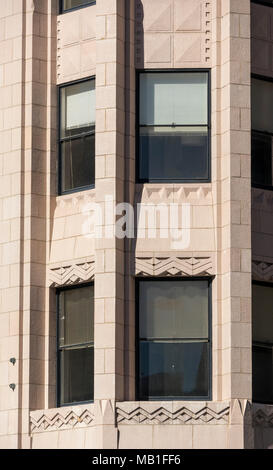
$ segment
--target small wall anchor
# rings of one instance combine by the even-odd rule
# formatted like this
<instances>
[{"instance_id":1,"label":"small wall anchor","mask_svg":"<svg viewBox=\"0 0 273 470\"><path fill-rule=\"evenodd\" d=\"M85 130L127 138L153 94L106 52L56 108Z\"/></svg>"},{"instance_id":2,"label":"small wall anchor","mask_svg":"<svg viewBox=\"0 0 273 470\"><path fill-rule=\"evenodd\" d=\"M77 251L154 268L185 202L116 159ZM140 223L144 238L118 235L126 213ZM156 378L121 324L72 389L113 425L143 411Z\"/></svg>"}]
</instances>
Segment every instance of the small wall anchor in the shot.
<instances>
[{"instance_id":1,"label":"small wall anchor","mask_svg":"<svg viewBox=\"0 0 273 470\"><path fill-rule=\"evenodd\" d=\"M9 386L12 390L13 392L15 390L16 386L14 383L10 383L12 384L9 384Z\"/></svg>"},{"instance_id":2,"label":"small wall anchor","mask_svg":"<svg viewBox=\"0 0 273 470\"><path fill-rule=\"evenodd\" d=\"M13 357L11 358L10 358L9 362L11 362L14 366L16 362L16 359Z\"/></svg>"}]
</instances>

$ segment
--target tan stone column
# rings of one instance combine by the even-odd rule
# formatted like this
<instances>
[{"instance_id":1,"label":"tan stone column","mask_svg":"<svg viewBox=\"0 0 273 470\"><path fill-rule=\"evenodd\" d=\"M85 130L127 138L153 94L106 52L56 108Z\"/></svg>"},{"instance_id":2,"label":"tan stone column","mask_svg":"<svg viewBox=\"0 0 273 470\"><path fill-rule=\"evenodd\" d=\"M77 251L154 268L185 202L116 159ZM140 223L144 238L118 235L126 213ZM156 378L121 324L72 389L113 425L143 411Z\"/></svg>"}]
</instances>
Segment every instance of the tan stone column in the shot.
<instances>
[{"instance_id":1,"label":"tan stone column","mask_svg":"<svg viewBox=\"0 0 273 470\"><path fill-rule=\"evenodd\" d=\"M23 0L15 2L8 0L2 0L0 11L0 424L0 448L17 448L19 443L19 422L21 402L20 373L21 366L20 355L20 327L22 323L22 293L21 289L22 277L22 268L21 264L23 248L22 232L23 226L21 209L23 204L22 191L23 144L24 140L23 132L24 118L22 110L24 87L24 65L22 60L24 45L23 35L25 27L24 4ZM15 359L14 366L10 361L11 357ZM10 388L9 384L15 388Z\"/></svg>"},{"instance_id":2,"label":"tan stone column","mask_svg":"<svg viewBox=\"0 0 273 470\"><path fill-rule=\"evenodd\" d=\"M251 183L250 88L250 0L244 0L239 2L232 0L222 0L221 69L221 170L222 250L222 378L223 382L222 399L251 399L251 350L252 344L251 321L251 223L250 216L251 194Z\"/></svg>"},{"instance_id":3,"label":"tan stone column","mask_svg":"<svg viewBox=\"0 0 273 470\"><path fill-rule=\"evenodd\" d=\"M124 11L125 0L98 0L96 6L96 146L96 178L95 183L96 203L105 209L105 199L111 200L110 207L110 217L106 217L102 222L102 238L97 238L95 242L95 367L95 400L103 399L122 400L124 395L124 251L124 241L114 237L114 226L115 220L111 220L111 205L115 206L124 201L124 34L125 30Z\"/></svg>"}]
</instances>

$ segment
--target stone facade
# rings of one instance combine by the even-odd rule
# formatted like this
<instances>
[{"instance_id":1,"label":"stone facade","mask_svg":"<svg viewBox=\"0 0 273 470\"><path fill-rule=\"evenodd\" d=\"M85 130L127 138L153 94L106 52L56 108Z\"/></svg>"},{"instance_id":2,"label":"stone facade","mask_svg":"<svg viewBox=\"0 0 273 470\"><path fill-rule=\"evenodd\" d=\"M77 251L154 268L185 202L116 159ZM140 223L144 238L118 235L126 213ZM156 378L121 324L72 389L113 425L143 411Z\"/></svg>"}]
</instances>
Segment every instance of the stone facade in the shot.
<instances>
[{"instance_id":1,"label":"stone facade","mask_svg":"<svg viewBox=\"0 0 273 470\"><path fill-rule=\"evenodd\" d=\"M249 0L98 0L94 4L59 15L58 0L1 0L0 19L0 352L0 448L225 448L273 447L273 406L252 404L251 278L273 282L273 244L272 197L270 191L251 189L251 160L250 83L251 71L272 77L272 10L269 16L261 5L251 4ZM212 400L207 402L187 401L137 402L135 392L135 277L212 277ZM194 184L135 184L136 132L136 70L171 69L210 69L211 86L211 182ZM71 286L94 280L95 292L95 350L94 403L56 408L56 287ZM95 189L58 196L57 179L58 150L57 145L58 110L57 85L92 76L96 76L96 126ZM168 238L117 239L106 236L114 223L100 222L107 234L99 239L95 237L94 220L85 222L89 205L95 203L101 206L109 195L115 204L127 202L136 207L137 203L188 204L190 208L190 239L187 249L174 250Z\"/></svg>"}]
</instances>

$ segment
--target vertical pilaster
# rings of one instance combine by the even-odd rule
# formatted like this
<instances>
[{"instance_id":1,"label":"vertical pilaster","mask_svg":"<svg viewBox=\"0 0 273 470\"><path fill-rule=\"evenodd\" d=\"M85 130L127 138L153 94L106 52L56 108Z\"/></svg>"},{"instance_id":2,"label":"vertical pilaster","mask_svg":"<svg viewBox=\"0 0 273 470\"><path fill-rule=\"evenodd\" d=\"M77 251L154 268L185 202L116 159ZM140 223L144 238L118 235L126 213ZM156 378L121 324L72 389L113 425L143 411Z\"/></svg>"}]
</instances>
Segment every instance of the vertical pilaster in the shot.
<instances>
[{"instance_id":1,"label":"vertical pilaster","mask_svg":"<svg viewBox=\"0 0 273 470\"><path fill-rule=\"evenodd\" d=\"M22 108L24 97L24 67L23 58L25 46L24 32L25 28L25 0L3 0L0 9L0 424L0 448L17 448L19 444L20 416L21 399L20 376L21 363L20 352L20 343L22 319L21 315L22 303L22 292L21 288L22 278L23 223L21 210L23 202L22 188L23 184L22 172L23 168L24 127L24 117ZM13 364L9 359L14 359Z\"/></svg>"},{"instance_id":2,"label":"vertical pilaster","mask_svg":"<svg viewBox=\"0 0 273 470\"><path fill-rule=\"evenodd\" d=\"M250 1L246 0L238 2L233 0L222 0L221 57L221 211L222 257L221 255L222 272L222 399L251 399L251 248L251 227L250 214L251 194L250 113Z\"/></svg>"},{"instance_id":3,"label":"vertical pilaster","mask_svg":"<svg viewBox=\"0 0 273 470\"><path fill-rule=\"evenodd\" d=\"M124 66L125 4L124 0L98 0L96 6L96 51L97 55L96 72L96 177L95 182L96 202L103 209L104 217L102 224L101 237L97 237L95 244L95 371L95 399L123 400L124 394L124 240L115 237L115 220L112 215L116 205L124 201Z\"/></svg>"}]
</instances>

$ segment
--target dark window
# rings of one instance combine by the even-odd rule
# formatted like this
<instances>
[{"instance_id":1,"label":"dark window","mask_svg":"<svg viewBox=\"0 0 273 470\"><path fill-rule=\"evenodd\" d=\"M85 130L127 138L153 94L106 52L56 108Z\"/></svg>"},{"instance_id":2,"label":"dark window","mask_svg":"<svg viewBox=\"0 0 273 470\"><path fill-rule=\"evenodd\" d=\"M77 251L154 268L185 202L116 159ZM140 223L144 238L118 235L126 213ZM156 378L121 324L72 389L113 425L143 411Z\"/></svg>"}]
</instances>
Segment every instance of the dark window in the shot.
<instances>
[{"instance_id":1,"label":"dark window","mask_svg":"<svg viewBox=\"0 0 273 470\"><path fill-rule=\"evenodd\" d=\"M253 363L253 401L264 403L273 403L273 285L263 285L254 283L252 290L252 326L253 330L252 334L253 338L253 355L252 359Z\"/></svg>"},{"instance_id":2,"label":"dark window","mask_svg":"<svg viewBox=\"0 0 273 470\"><path fill-rule=\"evenodd\" d=\"M151 399L160 399L164 397L176 399L183 398L209 399L210 391L210 351L209 314L210 309L209 280L167 280L144 280L138 281L139 329L139 354L138 363L139 373L138 394L140 400Z\"/></svg>"},{"instance_id":3,"label":"dark window","mask_svg":"<svg viewBox=\"0 0 273 470\"><path fill-rule=\"evenodd\" d=\"M58 293L58 367L59 387L58 400L60 406L73 403L92 401L94 396L94 285L61 290Z\"/></svg>"},{"instance_id":4,"label":"dark window","mask_svg":"<svg viewBox=\"0 0 273 470\"><path fill-rule=\"evenodd\" d=\"M209 77L208 72L148 72L139 74L139 146L138 177L139 181L158 182L170 181L174 182L208 181L210 177L209 153L208 90L208 83Z\"/></svg>"},{"instance_id":5,"label":"dark window","mask_svg":"<svg viewBox=\"0 0 273 470\"><path fill-rule=\"evenodd\" d=\"M66 86L60 87L60 177L59 181L60 185L60 193L86 188L94 185L95 179L95 78Z\"/></svg>"},{"instance_id":6,"label":"dark window","mask_svg":"<svg viewBox=\"0 0 273 470\"><path fill-rule=\"evenodd\" d=\"M60 13L84 6L91 5L89 4L94 4L97 2L94 0L60 0Z\"/></svg>"},{"instance_id":7,"label":"dark window","mask_svg":"<svg viewBox=\"0 0 273 470\"><path fill-rule=\"evenodd\" d=\"M252 78L252 185L267 188L272 188L273 184L272 160L273 158L273 109L272 105L273 101L273 82L256 78Z\"/></svg>"}]
</instances>

